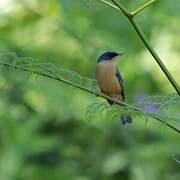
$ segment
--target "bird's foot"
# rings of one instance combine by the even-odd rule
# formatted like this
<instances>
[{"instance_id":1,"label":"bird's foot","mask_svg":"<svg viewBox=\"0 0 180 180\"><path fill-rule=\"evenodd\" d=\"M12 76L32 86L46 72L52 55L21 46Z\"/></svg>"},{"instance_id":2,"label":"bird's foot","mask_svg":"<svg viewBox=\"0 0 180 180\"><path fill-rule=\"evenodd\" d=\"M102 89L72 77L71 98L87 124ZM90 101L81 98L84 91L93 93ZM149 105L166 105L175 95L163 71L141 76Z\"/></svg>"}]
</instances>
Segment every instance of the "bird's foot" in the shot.
<instances>
[{"instance_id":1,"label":"bird's foot","mask_svg":"<svg viewBox=\"0 0 180 180\"><path fill-rule=\"evenodd\" d=\"M100 95L104 95L104 93L101 93L103 92L96 90L98 91L93 91L93 95L97 96L96 97Z\"/></svg>"},{"instance_id":2,"label":"bird's foot","mask_svg":"<svg viewBox=\"0 0 180 180\"><path fill-rule=\"evenodd\" d=\"M113 104L115 104L119 101L120 95L116 95L113 99Z\"/></svg>"}]
</instances>

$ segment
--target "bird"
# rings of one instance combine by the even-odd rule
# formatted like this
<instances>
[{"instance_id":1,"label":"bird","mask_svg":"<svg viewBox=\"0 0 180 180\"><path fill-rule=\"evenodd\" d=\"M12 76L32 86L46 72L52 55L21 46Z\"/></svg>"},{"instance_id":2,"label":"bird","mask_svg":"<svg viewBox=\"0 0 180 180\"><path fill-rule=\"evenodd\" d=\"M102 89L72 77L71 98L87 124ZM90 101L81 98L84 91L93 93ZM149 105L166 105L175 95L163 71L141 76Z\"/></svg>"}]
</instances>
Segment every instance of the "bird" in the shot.
<instances>
[{"instance_id":1,"label":"bird","mask_svg":"<svg viewBox=\"0 0 180 180\"><path fill-rule=\"evenodd\" d=\"M123 55L123 53L119 53L112 51L107 51L100 55L96 63L96 79L100 88L101 92L113 98L114 100L115 101L107 100L110 105L111 105L115 104L117 100L120 101L125 101L125 97L123 84L123 80L117 66L116 65L116 61L118 58L119 57ZM121 115L120 118L122 125L126 125L127 124L132 123L132 119L130 115Z\"/></svg>"}]
</instances>

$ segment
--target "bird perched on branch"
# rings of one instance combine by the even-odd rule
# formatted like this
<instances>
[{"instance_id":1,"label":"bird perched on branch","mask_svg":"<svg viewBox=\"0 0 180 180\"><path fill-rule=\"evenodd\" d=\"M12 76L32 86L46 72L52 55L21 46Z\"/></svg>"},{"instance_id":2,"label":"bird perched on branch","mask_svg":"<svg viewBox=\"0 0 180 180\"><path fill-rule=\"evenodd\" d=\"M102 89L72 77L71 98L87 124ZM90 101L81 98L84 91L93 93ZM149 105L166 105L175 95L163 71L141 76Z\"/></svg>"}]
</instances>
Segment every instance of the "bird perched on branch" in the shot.
<instances>
[{"instance_id":1,"label":"bird perched on branch","mask_svg":"<svg viewBox=\"0 0 180 180\"><path fill-rule=\"evenodd\" d=\"M102 92L111 97L115 100L113 101L106 100L108 101L110 105L114 104L117 100L120 101L125 101L125 98L123 86L123 81L118 69L115 63L118 57L124 54L122 53L118 53L111 51L110 52L106 52L101 55L98 59L96 65L96 78L100 88ZM120 119L121 119L122 124L124 125L128 123L132 123L132 119L130 115L121 115Z\"/></svg>"}]
</instances>

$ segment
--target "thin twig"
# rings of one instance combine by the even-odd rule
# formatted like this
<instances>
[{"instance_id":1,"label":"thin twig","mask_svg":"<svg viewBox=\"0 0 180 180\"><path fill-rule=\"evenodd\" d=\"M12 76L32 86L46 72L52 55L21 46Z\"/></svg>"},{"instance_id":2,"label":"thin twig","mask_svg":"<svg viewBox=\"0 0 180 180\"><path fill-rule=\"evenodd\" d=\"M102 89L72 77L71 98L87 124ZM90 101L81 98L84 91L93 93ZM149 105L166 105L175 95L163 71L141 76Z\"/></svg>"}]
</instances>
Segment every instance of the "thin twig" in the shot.
<instances>
[{"instance_id":1,"label":"thin twig","mask_svg":"<svg viewBox=\"0 0 180 180\"><path fill-rule=\"evenodd\" d=\"M98 0L101 2L119 11L119 8L118 7L114 5L109 2L108 2L105 0Z\"/></svg>"},{"instance_id":2,"label":"thin twig","mask_svg":"<svg viewBox=\"0 0 180 180\"><path fill-rule=\"evenodd\" d=\"M77 84L71 82L67 80L65 80L57 76L58 77L56 77L52 75L36 71L28 69L23 67L10 64L2 62L0 62L0 66L3 67L11 68L23 71L32 73L56 80L73 87L80 89L89 93L100 97L106 99L110 101L114 101L115 100L111 97L101 93L97 92L95 92L87 88ZM168 127L180 134L180 129L178 129L170 124L162 120L158 117L155 115L151 115L152 118L164 124ZM117 104L121 106L125 106L133 109L137 111L143 113L147 113L145 112L141 108L135 107L137 106L130 105L124 102L118 101L116 101L116 105Z\"/></svg>"},{"instance_id":3,"label":"thin twig","mask_svg":"<svg viewBox=\"0 0 180 180\"><path fill-rule=\"evenodd\" d=\"M151 0L149 1L140 7L136 10L132 12L131 13L132 16L135 16L136 15L144 9L150 5L155 2L155 0Z\"/></svg>"},{"instance_id":4,"label":"thin twig","mask_svg":"<svg viewBox=\"0 0 180 180\"><path fill-rule=\"evenodd\" d=\"M130 12L121 4L120 4L117 6L116 2L112 2L115 4L113 4L105 0L97 0L104 4L117 10L120 12L121 12L127 16L131 16Z\"/></svg>"}]
</instances>

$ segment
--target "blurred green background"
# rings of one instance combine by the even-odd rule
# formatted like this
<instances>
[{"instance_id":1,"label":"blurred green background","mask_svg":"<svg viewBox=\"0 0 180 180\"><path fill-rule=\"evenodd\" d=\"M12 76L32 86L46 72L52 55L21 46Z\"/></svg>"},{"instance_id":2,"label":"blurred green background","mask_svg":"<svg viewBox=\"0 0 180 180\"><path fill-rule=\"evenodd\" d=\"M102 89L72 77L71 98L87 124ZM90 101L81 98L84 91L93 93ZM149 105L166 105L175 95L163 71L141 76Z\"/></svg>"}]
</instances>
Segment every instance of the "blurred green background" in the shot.
<instances>
[{"instance_id":1,"label":"blurred green background","mask_svg":"<svg viewBox=\"0 0 180 180\"><path fill-rule=\"evenodd\" d=\"M79 90L75 90L59 82L40 77L36 78L20 71L13 72L3 69L0 73L0 180L106 180L162 180L180 180L180 165L174 160L180 158L180 136L153 119L146 124L144 118L135 118L133 125L122 128L118 120L104 123L102 119L88 122L85 115L87 106L92 103L104 100L88 94ZM175 92L154 60L146 49L125 17L109 8L93 0L0 0L0 50L7 51L12 51L23 57L31 57L36 61L53 63L58 67L76 71L83 76L95 78L95 65L97 57L104 51L110 50L126 53L117 63L125 82L125 89L128 103L132 103L144 97L152 95L163 95ZM179 0L158 0L153 5L137 16L137 20L150 42L156 50L176 80L180 85L180 62L180 5ZM120 0L127 8L133 10L140 6L146 0Z\"/></svg>"}]
</instances>

